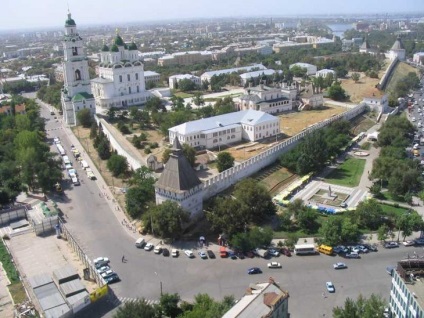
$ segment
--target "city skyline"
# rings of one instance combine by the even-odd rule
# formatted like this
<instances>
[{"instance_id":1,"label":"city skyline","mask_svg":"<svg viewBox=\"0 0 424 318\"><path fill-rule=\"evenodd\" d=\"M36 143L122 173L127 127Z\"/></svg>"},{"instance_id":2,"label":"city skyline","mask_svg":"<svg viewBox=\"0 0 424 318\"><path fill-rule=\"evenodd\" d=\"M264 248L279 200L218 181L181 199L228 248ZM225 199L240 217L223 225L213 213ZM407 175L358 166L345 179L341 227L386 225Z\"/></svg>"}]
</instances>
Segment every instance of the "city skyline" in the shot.
<instances>
[{"instance_id":1,"label":"city skyline","mask_svg":"<svg viewBox=\"0 0 424 318\"><path fill-rule=\"evenodd\" d=\"M118 24L166 20L212 18L246 17L257 16L289 16L324 15L334 16L346 14L376 14L413 13L424 12L424 2L420 0L403 0L401 7L398 1L390 0L385 0L383 9L380 0L359 0L355 2L347 2L335 0L321 0L319 7L314 0L299 0L293 3L289 3L278 0L231 0L231 2L220 0L212 2L204 0L182 0L178 1L162 0L140 2L135 0L127 0L124 6L115 7L113 2L106 0L92 0L88 1L76 0L63 1L51 0L44 0L40 3L29 0L7 0L3 7L3 13L12 12L14 14L3 14L0 30L6 30L51 27L62 27L66 17L68 4L71 12L77 23L81 25L110 24Z\"/></svg>"}]
</instances>

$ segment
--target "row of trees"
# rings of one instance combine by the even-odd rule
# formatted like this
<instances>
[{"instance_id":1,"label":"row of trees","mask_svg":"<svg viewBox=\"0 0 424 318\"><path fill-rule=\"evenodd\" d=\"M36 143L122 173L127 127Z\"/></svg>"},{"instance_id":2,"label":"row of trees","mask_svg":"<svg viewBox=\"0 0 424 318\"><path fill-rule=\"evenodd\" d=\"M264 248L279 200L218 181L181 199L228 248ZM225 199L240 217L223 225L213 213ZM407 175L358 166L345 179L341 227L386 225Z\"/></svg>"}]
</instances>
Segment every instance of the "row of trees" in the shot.
<instances>
[{"instance_id":1,"label":"row of trees","mask_svg":"<svg viewBox=\"0 0 424 318\"><path fill-rule=\"evenodd\" d=\"M61 109L61 90L63 87L63 83L60 83L60 82L53 85L47 86L42 86L37 92L37 98L53 106L57 109Z\"/></svg>"},{"instance_id":2,"label":"row of trees","mask_svg":"<svg viewBox=\"0 0 424 318\"><path fill-rule=\"evenodd\" d=\"M306 138L293 149L280 157L280 164L299 175L304 175L308 173L320 171L326 164L330 160L337 157L345 148L348 144L350 140L349 134L350 124L348 121L343 120L335 122L323 129L315 131L305 137Z\"/></svg>"},{"instance_id":3,"label":"row of trees","mask_svg":"<svg viewBox=\"0 0 424 318\"><path fill-rule=\"evenodd\" d=\"M196 318L200 317L209 318L216 318L221 317L234 305L235 301L233 296L225 296L222 301L217 301L206 294L197 294L194 298L194 302L190 303L185 301L181 301L180 297L177 293L173 294L165 293L160 298L159 304L149 305L145 299L140 299L133 302L128 302L119 308L113 318L160 318L164 317L175 318Z\"/></svg>"},{"instance_id":4,"label":"row of trees","mask_svg":"<svg viewBox=\"0 0 424 318\"><path fill-rule=\"evenodd\" d=\"M409 93L411 90L415 90L419 88L420 82L419 78L415 72L409 72L406 76L402 77L396 84L390 96L390 101L394 102L400 97L406 97Z\"/></svg>"},{"instance_id":5,"label":"row of trees","mask_svg":"<svg viewBox=\"0 0 424 318\"><path fill-rule=\"evenodd\" d=\"M412 193L420 191L422 179L419 165L419 161L408 158L405 149L410 143L410 139L415 130L413 126L406 117L400 116L392 116L382 125L378 138L378 144L381 148L380 156L373 161L373 168L369 179L375 180L373 185L370 190L374 195L379 196L383 185L387 185L389 191L395 199L403 199L407 201L412 201Z\"/></svg>"},{"instance_id":6,"label":"row of trees","mask_svg":"<svg viewBox=\"0 0 424 318\"><path fill-rule=\"evenodd\" d=\"M40 118L38 105L32 100L26 99L20 96L13 96L12 100L10 104L12 111L10 115L0 114L0 205L7 205L15 202L16 198L21 191L32 190L30 191L39 190L47 192L53 189L55 184L62 179L61 163L56 154L50 152L49 145L45 142L44 121ZM26 114L15 114L13 110L16 104L25 104Z\"/></svg>"}]
</instances>

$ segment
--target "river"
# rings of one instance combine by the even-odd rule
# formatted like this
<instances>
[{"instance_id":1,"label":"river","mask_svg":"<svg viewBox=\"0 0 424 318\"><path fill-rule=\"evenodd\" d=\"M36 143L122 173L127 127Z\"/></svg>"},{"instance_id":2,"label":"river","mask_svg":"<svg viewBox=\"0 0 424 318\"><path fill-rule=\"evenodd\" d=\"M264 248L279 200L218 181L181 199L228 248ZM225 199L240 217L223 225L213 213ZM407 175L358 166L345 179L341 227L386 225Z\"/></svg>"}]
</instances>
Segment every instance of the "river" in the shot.
<instances>
[{"instance_id":1,"label":"river","mask_svg":"<svg viewBox=\"0 0 424 318\"><path fill-rule=\"evenodd\" d=\"M345 31L353 28L353 25L351 24L345 24L339 23L337 24L327 24L327 28L328 27L332 30L332 34L341 38L345 37L344 36L344 33Z\"/></svg>"}]
</instances>

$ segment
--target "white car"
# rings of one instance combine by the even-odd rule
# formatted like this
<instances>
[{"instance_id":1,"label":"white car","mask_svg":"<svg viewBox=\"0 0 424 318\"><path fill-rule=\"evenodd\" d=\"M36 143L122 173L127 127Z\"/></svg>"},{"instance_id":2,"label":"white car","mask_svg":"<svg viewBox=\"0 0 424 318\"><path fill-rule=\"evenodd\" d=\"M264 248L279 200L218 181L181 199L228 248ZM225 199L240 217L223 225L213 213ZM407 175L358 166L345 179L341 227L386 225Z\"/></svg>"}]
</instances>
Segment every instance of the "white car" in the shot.
<instances>
[{"instance_id":1,"label":"white car","mask_svg":"<svg viewBox=\"0 0 424 318\"><path fill-rule=\"evenodd\" d=\"M282 267L280 263L276 262L272 262L267 264L268 268L280 268Z\"/></svg>"},{"instance_id":2,"label":"white car","mask_svg":"<svg viewBox=\"0 0 424 318\"><path fill-rule=\"evenodd\" d=\"M333 293L335 292L335 288L332 282L326 282L326 287L328 292Z\"/></svg>"},{"instance_id":3,"label":"white car","mask_svg":"<svg viewBox=\"0 0 424 318\"><path fill-rule=\"evenodd\" d=\"M406 240L408 241L404 241L402 244L405 246L413 246L415 245L415 241L411 240Z\"/></svg>"},{"instance_id":4,"label":"white car","mask_svg":"<svg viewBox=\"0 0 424 318\"><path fill-rule=\"evenodd\" d=\"M101 267L98 269L97 270L98 273L101 274L111 269L109 266L105 266Z\"/></svg>"},{"instance_id":5,"label":"white car","mask_svg":"<svg viewBox=\"0 0 424 318\"><path fill-rule=\"evenodd\" d=\"M208 258L206 252L202 251L200 251L199 250L198 255L201 257L199 258L206 259Z\"/></svg>"},{"instance_id":6,"label":"white car","mask_svg":"<svg viewBox=\"0 0 424 318\"><path fill-rule=\"evenodd\" d=\"M144 248L144 250L149 251L153 249L154 247L154 245L150 243L147 243Z\"/></svg>"},{"instance_id":7,"label":"white car","mask_svg":"<svg viewBox=\"0 0 424 318\"><path fill-rule=\"evenodd\" d=\"M194 255L192 251L190 250L184 250L185 255L190 258L194 258Z\"/></svg>"},{"instance_id":8,"label":"white car","mask_svg":"<svg viewBox=\"0 0 424 318\"><path fill-rule=\"evenodd\" d=\"M103 263L106 264L110 263L110 260L106 257L99 257L93 260L94 265L103 264Z\"/></svg>"},{"instance_id":9,"label":"white car","mask_svg":"<svg viewBox=\"0 0 424 318\"><path fill-rule=\"evenodd\" d=\"M110 268L109 270L105 271L102 273L101 274L102 277L104 278L108 276L109 276L114 273Z\"/></svg>"},{"instance_id":10,"label":"white car","mask_svg":"<svg viewBox=\"0 0 424 318\"><path fill-rule=\"evenodd\" d=\"M162 248L160 246L156 246L154 249L154 253L156 254L160 254L162 252Z\"/></svg>"},{"instance_id":11,"label":"white car","mask_svg":"<svg viewBox=\"0 0 424 318\"><path fill-rule=\"evenodd\" d=\"M414 118L413 116L411 120L413 121L411 122L413 122L417 121L416 120L415 116Z\"/></svg>"},{"instance_id":12,"label":"white car","mask_svg":"<svg viewBox=\"0 0 424 318\"><path fill-rule=\"evenodd\" d=\"M333 263L333 268L336 269L343 269L347 268L347 265L345 263L339 262L334 264Z\"/></svg>"}]
</instances>

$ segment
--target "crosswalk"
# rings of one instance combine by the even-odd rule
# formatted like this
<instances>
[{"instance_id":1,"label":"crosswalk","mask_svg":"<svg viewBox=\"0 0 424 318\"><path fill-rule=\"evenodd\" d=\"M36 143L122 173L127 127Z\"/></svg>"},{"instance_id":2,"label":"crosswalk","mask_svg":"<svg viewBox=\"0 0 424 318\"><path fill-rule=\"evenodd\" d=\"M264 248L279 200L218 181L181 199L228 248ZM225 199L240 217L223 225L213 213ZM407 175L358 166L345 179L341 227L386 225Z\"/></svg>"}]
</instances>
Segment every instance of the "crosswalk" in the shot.
<instances>
[{"instance_id":1,"label":"crosswalk","mask_svg":"<svg viewBox=\"0 0 424 318\"><path fill-rule=\"evenodd\" d=\"M109 302L113 304L113 306L118 306L123 304L137 301L137 300L141 298L120 297L114 297L114 298L109 300ZM160 302L157 300L149 300L145 299L146 303L150 305L158 304Z\"/></svg>"}]
</instances>

